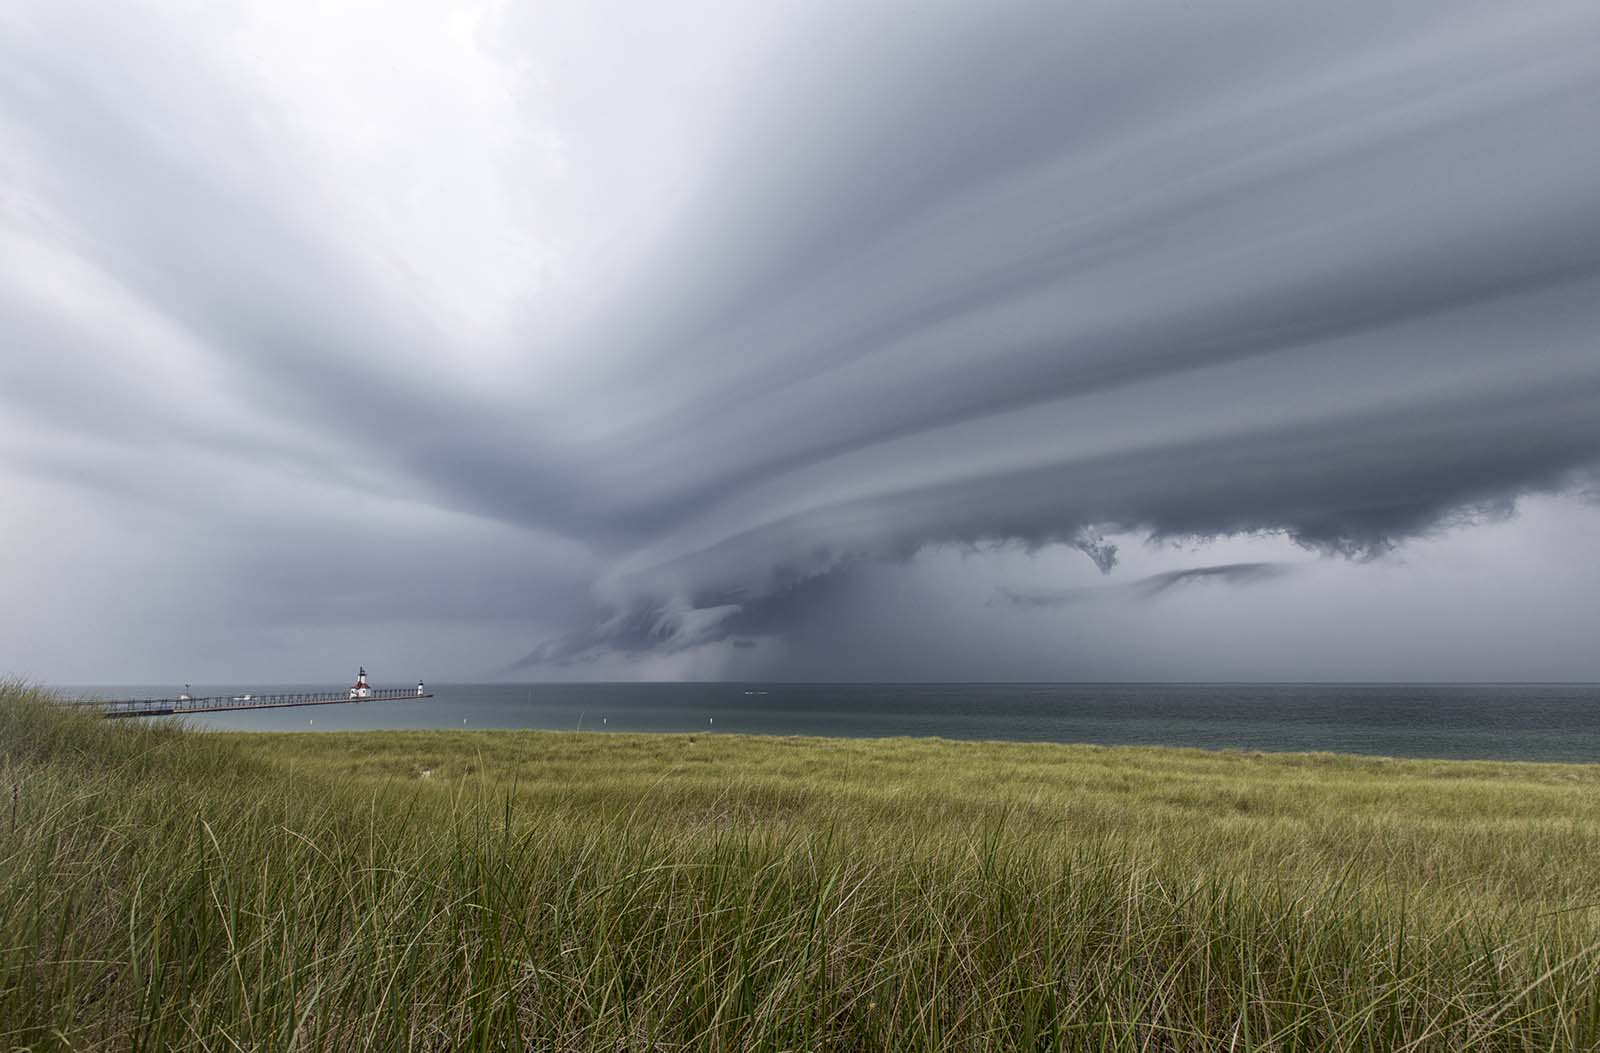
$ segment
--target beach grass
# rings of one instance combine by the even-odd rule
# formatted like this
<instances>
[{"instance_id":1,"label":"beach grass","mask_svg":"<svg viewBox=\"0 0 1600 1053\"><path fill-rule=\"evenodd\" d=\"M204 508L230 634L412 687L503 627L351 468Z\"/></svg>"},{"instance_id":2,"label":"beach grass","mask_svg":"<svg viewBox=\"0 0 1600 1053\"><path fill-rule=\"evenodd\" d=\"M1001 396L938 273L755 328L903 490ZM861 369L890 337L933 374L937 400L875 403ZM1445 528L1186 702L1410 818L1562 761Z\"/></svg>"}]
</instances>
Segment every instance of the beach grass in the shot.
<instances>
[{"instance_id":1,"label":"beach grass","mask_svg":"<svg viewBox=\"0 0 1600 1053\"><path fill-rule=\"evenodd\" d=\"M165 722L107 721L50 706L35 690L0 688L0 1047L41 1049L820 1050L1600 1050L1600 767L1019 744L494 731L263 735L200 733Z\"/></svg>"}]
</instances>

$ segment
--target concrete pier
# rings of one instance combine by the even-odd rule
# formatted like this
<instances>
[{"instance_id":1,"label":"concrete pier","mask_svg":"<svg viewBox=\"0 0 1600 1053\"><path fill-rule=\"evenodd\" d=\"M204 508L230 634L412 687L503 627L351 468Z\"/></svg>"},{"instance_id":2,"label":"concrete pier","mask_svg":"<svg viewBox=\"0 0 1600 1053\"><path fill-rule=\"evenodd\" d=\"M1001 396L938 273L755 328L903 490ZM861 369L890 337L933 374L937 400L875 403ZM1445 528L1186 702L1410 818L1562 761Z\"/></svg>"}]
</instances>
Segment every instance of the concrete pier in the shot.
<instances>
[{"instance_id":1,"label":"concrete pier","mask_svg":"<svg viewBox=\"0 0 1600 1053\"><path fill-rule=\"evenodd\" d=\"M432 694L413 689L368 689L363 697L351 697L351 691L338 691L282 694L264 694L136 700L84 700L73 704L93 708L109 718L170 715L337 704L355 704L374 701L398 701L432 698Z\"/></svg>"}]
</instances>

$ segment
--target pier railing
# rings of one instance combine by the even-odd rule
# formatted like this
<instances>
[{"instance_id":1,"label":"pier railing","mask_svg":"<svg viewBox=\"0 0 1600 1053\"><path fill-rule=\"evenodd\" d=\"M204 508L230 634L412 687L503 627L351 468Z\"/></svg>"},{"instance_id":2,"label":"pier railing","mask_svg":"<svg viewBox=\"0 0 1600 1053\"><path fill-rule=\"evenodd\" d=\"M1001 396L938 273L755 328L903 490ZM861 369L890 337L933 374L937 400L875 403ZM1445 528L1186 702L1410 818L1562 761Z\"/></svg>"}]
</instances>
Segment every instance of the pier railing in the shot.
<instances>
[{"instance_id":1,"label":"pier railing","mask_svg":"<svg viewBox=\"0 0 1600 1053\"><path fill-rule=\"evenodd\" d=\"M433 697L431 693L402 689L370 689L366 697L351 697L349 691L255 694L159 699L115 700L87 699L72 703L94 709L107 717L153 716L368 702L375 701L396 701Z\"/></svg>"}]
</instances>

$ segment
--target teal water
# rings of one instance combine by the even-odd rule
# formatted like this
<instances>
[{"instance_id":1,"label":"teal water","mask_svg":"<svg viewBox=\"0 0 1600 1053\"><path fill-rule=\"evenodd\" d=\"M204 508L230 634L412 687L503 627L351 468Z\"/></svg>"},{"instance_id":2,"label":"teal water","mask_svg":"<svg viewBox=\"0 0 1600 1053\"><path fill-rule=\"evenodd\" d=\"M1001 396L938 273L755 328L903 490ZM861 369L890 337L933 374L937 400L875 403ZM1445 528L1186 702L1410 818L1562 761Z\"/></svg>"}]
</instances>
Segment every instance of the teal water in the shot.
<instances>
[{"instance_id":1,"label":"teal water","mask_svg":"<svg viewBox=\"0 0 1600 1053\"><path fill-rule=\"evenodd\" d=\"M432 699L213 714L185 718L197 726L224 730L311 731L449 728L519 728L622 732L679 732L862 737L935 736L953 739L1065 742L1277 751L1325 751L1398 756L1600 763L1600 685L1188 684L936 684L888 685L794 684L441 684ZM289 690L338 690L348 685L193 685L196 695ZM175 688L120 685L62 690L101 697L172 697Z\"/></svg>"}]
</instances>

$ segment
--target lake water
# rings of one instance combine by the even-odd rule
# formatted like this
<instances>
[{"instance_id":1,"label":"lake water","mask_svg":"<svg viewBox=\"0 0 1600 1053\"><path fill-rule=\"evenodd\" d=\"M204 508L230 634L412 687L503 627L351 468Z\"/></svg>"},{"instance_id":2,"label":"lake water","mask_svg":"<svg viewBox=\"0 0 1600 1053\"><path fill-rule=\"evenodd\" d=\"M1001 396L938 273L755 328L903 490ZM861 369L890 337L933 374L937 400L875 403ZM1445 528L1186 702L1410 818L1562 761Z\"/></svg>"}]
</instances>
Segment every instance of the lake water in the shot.
<instances>
[{"instance_id":1,"label":"lake water","mask_svg":"<svg viewBox=\"0 0 1600 1053\"><path fill-rule=\"evenodd\" d=\"M1600 762L1600 685L1002 684L838 685L834 684L441 684L431 699L200 715L187 720L214 729L263 731L528 728L616 732L676 732L865 737L906 736L1289 751L1319 751L1416 757ZM346 685L253 685L194 685L194 695L290 690L342 690ZM78 694L125 698L173 696L172 687L103 687L71 689Z\"/></svg>"}]
</instances>

